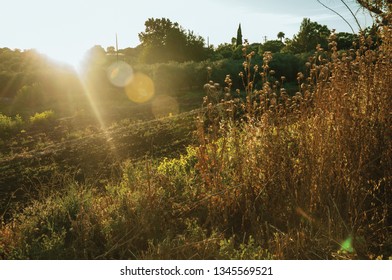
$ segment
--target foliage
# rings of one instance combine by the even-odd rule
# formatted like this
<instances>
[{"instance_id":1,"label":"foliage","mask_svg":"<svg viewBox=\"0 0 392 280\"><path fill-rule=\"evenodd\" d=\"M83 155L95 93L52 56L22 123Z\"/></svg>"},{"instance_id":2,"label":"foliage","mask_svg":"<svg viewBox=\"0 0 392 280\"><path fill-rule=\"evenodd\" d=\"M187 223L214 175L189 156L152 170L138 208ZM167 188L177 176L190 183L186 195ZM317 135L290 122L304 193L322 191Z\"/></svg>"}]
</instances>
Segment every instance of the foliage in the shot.
<instances>
[{"instance_id":1,"label":"foliage","mask_svg":"<svg viewBox=\"0 0 392 280\"><path fill-rule=\"evenodd\" d=\"M186 51L185 60L188 61L197 61L195 62L202 61L206 59L207 59L210 54L210 50L206 48L205 47L205 42L203 37L194 34L194 32L188 30L187 34L186 47Z\"/></svg>"},{"instance_id":2,"label":"foliage","mask_svg":"<svg viewBox=\"0 0 392 280\"><path fill-rule=\"evenodd\" d=\"M40 113L36 113L32 116L31 116L29 120L31 125L36 126L46 126L48 125L55 120L55 115L53 111L52 110L48 110Z\"/></svg>"},{"instance_id":3,"label":"foliage","mask_svg":"<svg viewBox=\"0 0 392 280\"><path fill-rule=\"evenodd\" d=\"M238 46L242 46L243 43L242 34L241 24L240 23L237 31L236 44L237 48Z\"/></svg>"},{"instance_id":4,"label":"foliage","mask_svg":"<svg viewBox=\"0 0 392 280\"><path fill-rule=\"evenodd\" d=\"M237 60L242 58L242 45L238 46L235 46L235 44L230 44L224 43L226 44L221 44L215 49L214 54L214 58L213 60L215 61L223 59L230 59Z\"/></svg>"},{"instance_id":5,"label":"foliage","mask_svg":"<svg viewBox=\"0 0 392 280\"><path fill-rule=\"evenodd\" d=\"M307 61L306 56L304 57L299 55L295 55L291 53L275 53L269 65L275 71L275 75L276 79L280 79L282 76L285 77L285 81L295 83L297 77L297 73L303 71L304 65Z\"/></svg>"},{"instance_id":6,"label":"foliage","mask_svg":"<svg viewBox=\"0 0 392 280\"><path fill-rule=\"evenodd\" d=\"M277 38L281 41L283 41L283 38L285 38L285 33L281 31L277 34Z\"/></svg>"},{"instance_id":7,"label":"foliage","mask_svg":"<svg viewBox=\"0 0 392 280\"><path fill-rule=\"evenodd\" d=\"M337 46L339 50L348 50L352 48L353 48L353 44L358 44L358 35L350 33L344 32L340 32L336 34L336 38Z\"/></svg>"},{"instance_id":8,"label":"foliage","mask_svg":"<svg viewBox=\"0 0 392 280\"><path fill-rule=\"evenodd\" d=\"M150 18L145 23L145 30L146 31L139 33L139 38L143 47L142 60L147 63L152 63L174 61L181 62L191 60L199 61L204 59L206 52L204 48L204 40L202 37L194 35L192 31L185 32L181 26L177 23L173 23L168 19L164 18L158 19Z\"/></svg>"},{"instance_id":9,"label":"foliage","mask_svg":"<svg viewBox=\"0 0 392 280\"><path fill-rule=\"evenodd\" d=\"M282 41L278 40L270 40L260 45L259 53L262 55L264 52L269 51L273 53L277 53L281 51L285 45Z\"/></svg>"},{"instance_id":10,"label":"foliage","mask_svg":"<svg viewBox=\"0 0 392 280\"><path fill-rule=\"evenodd\" d=\"M0 89L1 87L0 95L1 97L10 98L14 97L16 92L22 87L26 77L27 81L30 73L26 73L29 68L33 62L36 54L31 51L29 52L22 52L18 50L13 51L8 48L0 48Z\"/></svg>"},{"instance_id":11,"label":"foliage","mask_svg":"<svg viewBox=\"0 0 392 280\"><path fill-rule=\"evenodd\" d=\"M41 84L35 83L31 85L26 85L21 88L17 93L14 100L13 105L13 110L17 111L21 111L24 109L29 109L30 112L39 110L46 109L51 105L52 105L54 101L53 97L45 93L43 89Z\"/></svg>"},{"instance_id":12,"label":"foliage","mask_svg":"<svg viewBox=\"0 0 392 280\"><path fill-rule=\"evenodd\" d=\"M82 93L82 88L79 79L73 70L63 65L58 65L42 55L33 50L26 50L24 51L6 49L0 49L0 104L3 111L10 115L14 115L19 114L24 117L38 111L54 109L62 116L74 113L77 107L81 105L83 97Z\"/></svg>"},{"instance_id":13,"label":"foliage","mask_svg":"<svg viewBox=\"0 0 392 280\"><path fill-rule=\"evenodd\" d=\"M319 45L326 50L328 47L328 36L330 35L330 31L327 26L318 24L317 22L312 22L309 18L304 18L301 24L299 32L295 35L292 40L288 39L286 42L287 46L287 50L294 53L300 53L313 51L317 47L315 46Z\"/></svg>"},{"instance_id":14,"label":"foliage","mask_svg":"<svg viewBox=\"0 0 392 280\"><path fill-rule=\"evenodd\" d=\"M1 114L0 115L0 138L4 138L8 137L18 131L22 126L24 122L23 121L20 115L16 115L14 118Z\"/></svg>"}]
</instances>

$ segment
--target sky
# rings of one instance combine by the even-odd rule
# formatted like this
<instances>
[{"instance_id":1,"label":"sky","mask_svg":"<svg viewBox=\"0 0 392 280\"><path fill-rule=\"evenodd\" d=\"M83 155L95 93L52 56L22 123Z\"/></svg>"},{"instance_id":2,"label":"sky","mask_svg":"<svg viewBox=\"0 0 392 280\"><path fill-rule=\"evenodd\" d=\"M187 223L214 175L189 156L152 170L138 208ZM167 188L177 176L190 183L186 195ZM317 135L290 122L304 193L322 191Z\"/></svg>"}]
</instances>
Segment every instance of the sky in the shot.
<instances>
[{"instance_id":1,"label":"sky","mask_svg":"<svg viewBox=\"0 0 392 280\"><path fill-rule=\"evenodd\" d=\"M134 47L139 44L138 32L144 32L144 22L149 18L168 18L173 22L178 22L184 29L193 31L215 46L227 42L231 42L231 38L235 37L239 23L241 23L243 38L248 39L250 43L263 42L266 35L268 40L276 39L277 32L283 31L288 39L298 32L302 19L306 17L325 25L340 32L351 32L350 27L338 16L321 5L315 0L197 0L191 1L179 0L30 0L0 0L0 7L2 11L0 18L0 47L7 47L13 49L35 49L40 52L55 60L75 65L82 59L87 50L96 45L100 45L104 48L115 45L117 32L119 48ZM337 11L347 19L356 31L358 30L353 17L340 0L322 0L322 2ZM371 24L371 19L364 11L359 11L353 0L347 0L363 27Z\"/></svg>"}]
</instances>

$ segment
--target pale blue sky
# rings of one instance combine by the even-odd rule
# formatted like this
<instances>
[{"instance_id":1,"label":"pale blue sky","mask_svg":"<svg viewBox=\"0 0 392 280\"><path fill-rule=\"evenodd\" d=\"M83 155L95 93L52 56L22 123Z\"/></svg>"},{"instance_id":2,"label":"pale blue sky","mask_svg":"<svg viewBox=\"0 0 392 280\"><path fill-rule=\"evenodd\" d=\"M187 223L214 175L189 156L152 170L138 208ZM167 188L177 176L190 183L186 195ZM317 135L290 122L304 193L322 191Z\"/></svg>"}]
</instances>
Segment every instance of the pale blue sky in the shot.
<instances>
[{"instance_id":1,"label":"pale blue sky","mask_svg":"<svg viewBox=\"0 0 392 280\"><path fill-rule=\"evenodd\" d=\"M151 17L159 18L165 17L207 39L216 46L221 43L230 42L231 38L236 35L238 24L241 23L243 36L251 42L261 42L266 35L268 39L276 39L276 34L282 30L289 39L297 32L304 16L339 31L350 31L349 27L342 19L323 7L315 0L197 0L193 1L177 0L74 0L0 0L1 15L0 20L0 47L27 49L33 48L53 58L75 64L84 55L85 51L95 45L101 45L105 47L115 44L115 33L118 32L119 48L134 47L139 44L138 33L144 31L144 22ZM339 0L322 0L325 4L338 11L357 29L352 16ZM372 21L360 11L357 15L363 26L369 25ZM352 8L356 11L356 6L353 0L347 0Z\"/></svg>"}]
</instances>

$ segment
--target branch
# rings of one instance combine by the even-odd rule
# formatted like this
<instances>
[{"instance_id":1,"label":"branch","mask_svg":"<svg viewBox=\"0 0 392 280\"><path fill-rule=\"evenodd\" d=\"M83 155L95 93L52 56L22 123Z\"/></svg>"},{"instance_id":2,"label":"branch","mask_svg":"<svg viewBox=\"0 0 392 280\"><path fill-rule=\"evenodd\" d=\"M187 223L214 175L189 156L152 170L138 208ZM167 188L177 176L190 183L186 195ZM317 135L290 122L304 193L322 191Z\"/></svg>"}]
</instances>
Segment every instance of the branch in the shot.
<instances>
[{"instance_id":1,"label":"branch","mask_svg":"<svg viewBox=\"0 0 392 280\"><path fill-rule=\"evenodd\" d=\"M345 2L346 1L342 0L341 1L346 7L350 12L354 18L358 26L360 31L362 30L362 29L357 18L353 12L350 8Z\"/></svg>"},{"instance_id":2,"label":"branch","mask_svg":"<svg viewBox=\"0 0 392 280\"><path fill-rule=\"evenodd\" d=\"M331 8L322 3L320 0L317 0L317 2L329 10L336 14L341 18L348 24L351 29L354 34L355 32L353 28L349 22L340 14Z\"/></svg>"},{"instance_id":3,"label":"branch","mask_svg":"<svg viewBox=\"0 0 392 280\"><path fill-rule=\"evenodd\" d=\"M371 12L372 12L378 15L382 16L382 15L384 12L380 9L377 7L370 4L366 1L362 0L356 0L361 6L365 8ZM388 2L390 2L389 0Z\"/></svg>"},{"instance_id":4,"label":"branch","mask_svg":"<svg viewBox=\"0 0 392 280\"><path fill-rule=\"evenodd\" d=\"M385 25L389 25L390 23L390 19L388 16L388 12L390 12L392 7L392 0L386 0L387 6L386 4L387 11L384 11L380 8L369 3L369 1L363 0L356 0L358 4L372 13L375 14L381 18L383 24Z\"/></svg>"}]
</instances>

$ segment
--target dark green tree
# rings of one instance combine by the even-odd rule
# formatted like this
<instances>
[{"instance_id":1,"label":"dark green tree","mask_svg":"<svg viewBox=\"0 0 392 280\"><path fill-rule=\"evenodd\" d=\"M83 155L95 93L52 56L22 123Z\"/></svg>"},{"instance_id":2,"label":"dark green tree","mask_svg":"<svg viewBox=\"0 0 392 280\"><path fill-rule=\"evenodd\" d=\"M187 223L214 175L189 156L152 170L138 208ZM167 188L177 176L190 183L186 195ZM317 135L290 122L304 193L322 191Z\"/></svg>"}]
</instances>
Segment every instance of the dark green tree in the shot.
<instances>
[{"instance_id":1,"label":"dark green tree","mask_svg":"<svg viewBox=\"0 0 392 280\"><path fill-rule=\"evenodd\" d=\"M358 35L351 33L344 32L340 32L336 34L336 38L337 46L339 50L347 50L352 48L353 47L353 43L358 41Z\"/></svg>"},{"instance_id":2,"label":"dark green tree","mask_svg":"<svg viewBox=\"0 0 392 280\"><path fill-rule=\"evenodd\" d=\"M310 52L314 50L319 43L324 49L328 49L328 38L331 32L326 25L321 25L316 22L312 22L309 18L304 18L301 24L298 34L294 35L292 40L287 40L287 49L289 52L298 53Z\"/></svg>"},{"instance_id":3,"label":"dark green tree","mask_svg":"<svg viewBox=\"0 0 392 280\"><path fill-rule=\"evenodd\" d=\"M260 55L263 55L264 52L269 51L273 53L277 53L281 51L285 45L282 41L278 40L272 40L265 42L266 43L260 45L259 52Z\"/></svg>"},{"instance_id":4,"label":"dark green tree","mask_svg":"<svg viewBox=\"0 0 392 280\"><path fill-rule=\"evenodd\" d=\"M280 32L277 34L277 38L282 42L285 37L285 33L284 32Z\"/></svg>"},{"instance_id":5,"label":"dark green tree","mask_svg":"<svg viewBox=\"0 0 392 280\"><path fill-rule=\"evenodd\" d=\"M240 23L237 31L236 44L237 47L243 44L242 33L241 25Z\"/></svg>"},{"instance_id":6,"label":"dark green tree","mask_svg":"<svg viewBox=\"0 0 392 280\"><path fill-rule=\"evenodd\" d=\"M168 19L164 18L158 19L150 18L145 23L145 31L140 33L139 36L143 50L141 56L141 62L152 63L174 61L181 62L191 60L200 60L205 59L206 52L204 39L190 31L186 32L177 22L172 22Z\"/></svg>"},{"instance_id":7,"label":"dark green tree","mask_svg":"<svg viewBox=\"0 0 392 280\"><path fill-rule=\"evenodd\" d=\"M226 43L218 45L218 46L215 50L215 59L217 60L221 59L232 58L234 50L233 45Z\"/></svg>"},{"instance_id":8,"label":"dark green tree","mask_svg":"<svg viewBox=\"0 0 392 280\"><path fill-rule=\"evenodd\" d=\"M186 60L199 61L205 60L207 57L209 52L208 48L205 48L205 41L203 37L196 35L195 35L193 31L188 30L186 40Z\"/></svg>"},{"instance_id":9,"label":"dark green tree","mask_svg":"<svg viewBox=\"0 0 392 280\"><path fill-rule=\"evenodd\" d=\"M178 23L172 23L169 19L163 18L159 19L149 18L145 23L145 31L140 33L139 34L139 38L143 47L143 51L141 59L142 61L147 63L160 62L166 62L172 60L177 60L175 61L183 60L184 52L184 48L186 44L186 37L185 33L181 28Z\"/></svg>"}]
</instances>

